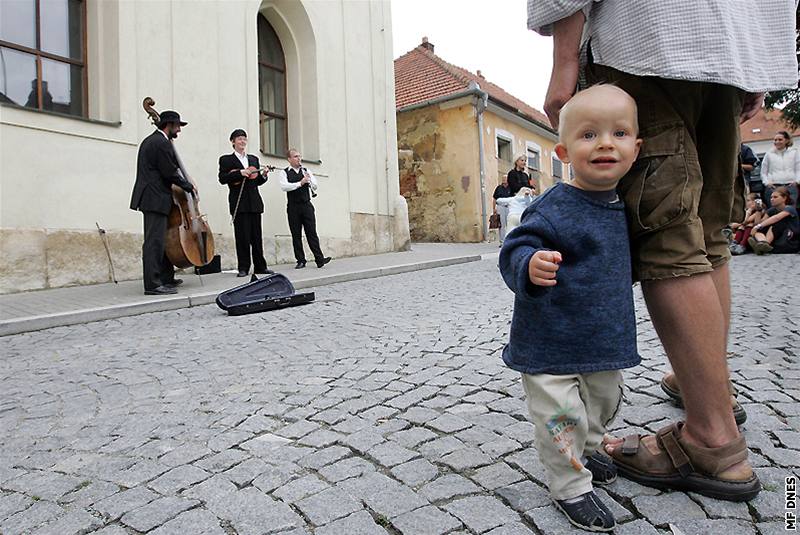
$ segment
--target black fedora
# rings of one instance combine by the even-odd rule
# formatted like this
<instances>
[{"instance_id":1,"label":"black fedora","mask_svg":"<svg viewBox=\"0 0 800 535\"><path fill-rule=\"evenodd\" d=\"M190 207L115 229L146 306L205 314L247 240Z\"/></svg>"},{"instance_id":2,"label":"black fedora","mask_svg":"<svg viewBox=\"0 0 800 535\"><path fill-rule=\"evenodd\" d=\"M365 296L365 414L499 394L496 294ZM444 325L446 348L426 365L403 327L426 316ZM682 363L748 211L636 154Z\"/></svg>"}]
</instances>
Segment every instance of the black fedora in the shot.
<instances>
[{"instance_id":1,"label":"black fedora","mask_svg":"<svg viewBox=\"0 0 800 535\"><path fill-rule=\"evenodd\" d=\"M181 120L179 113L171 110L167 110L160 113L159 128L161 128L169 123L177 123L181 126L186 126L188 123Z\"/></svg>"},{"instance_id":2,"label":"black fedora","mask_svg":"<svg viewBox=\"0 0 800 535\"><path fill-rule=\"evenodd\" d=\"M246 132L242 129L235 129L230 135L230 141L232 141L237 137L243 136L243 137L247 138L247 136Z\"/></svg>"}]
</instances>

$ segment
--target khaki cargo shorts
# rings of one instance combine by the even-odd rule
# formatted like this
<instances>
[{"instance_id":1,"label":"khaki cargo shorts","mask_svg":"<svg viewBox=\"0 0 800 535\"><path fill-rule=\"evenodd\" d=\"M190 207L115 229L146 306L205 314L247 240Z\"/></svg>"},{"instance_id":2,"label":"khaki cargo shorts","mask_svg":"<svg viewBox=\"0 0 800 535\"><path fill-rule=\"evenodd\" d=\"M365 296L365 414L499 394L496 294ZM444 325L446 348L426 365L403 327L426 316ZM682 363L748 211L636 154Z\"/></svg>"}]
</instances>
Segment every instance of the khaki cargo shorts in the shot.
<instances>
[{"instance_id":1,"label":"khaki cargo shorts","mask_svg":"<svg viewBox=\"0 0 800 535\"><path fill-rule=\"evenodd\" d=\"M626 205L630 237L634 280L656 280L709 272L731 259L727 240L721 232L725 225L743 218L742 203L733 200L744 195L744 182L739 178L738 160L740 151L739 120L745 92L734 87L717 84L634 76L598 64L588 64L585 74L589 84L601 82L612 83L627 91L637 102L640 133L643 142L638 159L617 188Z\"/></svg>"}]
</instances>

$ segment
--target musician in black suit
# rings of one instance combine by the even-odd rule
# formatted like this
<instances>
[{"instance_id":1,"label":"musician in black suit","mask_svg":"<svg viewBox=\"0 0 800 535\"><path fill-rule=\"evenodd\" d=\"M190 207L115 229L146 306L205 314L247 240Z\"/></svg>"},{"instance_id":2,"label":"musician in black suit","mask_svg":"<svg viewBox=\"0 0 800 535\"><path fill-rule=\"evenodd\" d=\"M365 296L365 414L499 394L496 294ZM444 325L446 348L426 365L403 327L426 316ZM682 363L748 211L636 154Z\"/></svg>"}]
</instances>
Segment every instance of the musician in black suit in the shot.
<instances>
[{"instance_id":1,"label":"musician in black suit","mask_svg":"<svg viewBox=\"0 0 800 535\"><path fill-rule=\"evenodd\" d=\"M268 269L263 252L261 218L265 206L257 188L268 181L267 172L259 171L260 165L257 157L246 153L247 135L243 129L235 129L229 137L235 152L219 157L219 182L228 185L229 189L228 197L230 212L233 218L235 240L238 268L238 278L248 275L251 263L251 249L254 274L270 274L274 272Z\"/></svg>"},{"instance_id":2,"label":"musician in black suit","mask_svg":"<svg viewBox=\"0 0 800 535\"><path fill-rule=\"evenodd\" d=\"M316 196L317 182L315 177L306 169L301 166L301 155L296 149L290 149L287 153L287 159L290 165L285 170L280 183L281 189L287 193L287 213L295 257L297 262L295 269L305 268L306 262L301 233L304 229L310 249L314 256L317 267L321 268L332 259L323 255L316 230L315 211L310 196Z\"/></svg>"},{"instance_id":3,"label":"musician in black suit","mask_svg":"<svg viewBox=\"0 0 800 535\"><path fill-rule=\"evenodd\" d=\"M171 186L176 185L188 192L196 192L194 186L181 173L171 140L177 137L182 127L187 125L175 111L165 111L160 114L160 121L156 131L143 140L139 148L137 160L137 173L130 205L130 209L142 211L144 222L144 240L142 251L144 294L150 295L175 294L182 280L175 278L174 267L165 254L165 246L168 218L173 202Z\"/></svg>"}]
</instances>

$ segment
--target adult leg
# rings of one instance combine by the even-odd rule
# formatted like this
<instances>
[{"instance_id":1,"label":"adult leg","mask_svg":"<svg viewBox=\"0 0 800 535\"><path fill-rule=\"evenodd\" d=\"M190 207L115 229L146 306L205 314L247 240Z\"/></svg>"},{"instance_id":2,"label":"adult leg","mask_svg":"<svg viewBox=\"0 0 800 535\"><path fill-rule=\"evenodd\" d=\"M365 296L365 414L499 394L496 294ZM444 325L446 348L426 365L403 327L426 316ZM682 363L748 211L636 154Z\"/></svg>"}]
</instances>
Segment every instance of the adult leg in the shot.
<instances>
[{"instance_id":1,"label":"adult leg","mask_svg":"<svg viewBox=\"0 0 800 535\"><path fill-rule=\"evenodd\" d=\"M303 219L302 212L302 205L294 204L289 203L287 206L288 223L290 228L295 259L299 263L305 263L306 261L305 255L302 242L302 223Z\"/></svg>"},{"instance_id":2,"label":"adult leg","mask_svg":"<svg viewBox=\"0 0 800 535\"><path fill-rule=\"evenodd\" d=\"M237 213L234 223L234 230L235 244L237 259L237 267L238 271L247 273L250 269L250 250L249 252L250 233L249 222L247 218L249 214L241 213Z\"/></svg>"},{"instance_id":3,"label":"adult leg","mask_svg":"<svg viewBox=\"0 0 800 535\"><path fill-rule=\"evenodd\" d=\"M254 272L259 273L267 272L267 263L264 256L261 220L261 213L248 213L250 230L250 245L252 249L252 257Z\"/></svg>"},{"instance_id":4,"label":"adult leg","mask_svg":"<svg viewBox=\"0 0 800 535\"><path fill-rule=\"evenodd\" d=\"M500 222L499 239L502 244L507 234L508 220L508 206L498 204L496 208L497 212L500 216Z\"/></svg>"},{"instance_id":5,"label":"adult leg","mask_svg":"<svg viewBox=\"0 0 800 535\"><path fill-rule=\"evenodd\" d=\"M726 358L726 327L729 322L724 310L731 305L729 290L725 290L728 274L724 265L713 272L683 277L642 282L642 289L652 321L680 385L686 411L685 437L691 443L706 447L716 447L724 445L738 437L738 432L733 416L728 387L729 376Z\"/></svg>"},{"instance_id":6,"label":"adult leg","mask_svg":"<svg viewBox=\"0 0 800 535\"><path fill-rule=\"evenodd\" d=\"M145 290L152 290L169 281L162 281L161 276L164 269L165 257L165 239L167 227L167 215L155 212L147 211L143 212L144 234L144 240L142 248L143 274L143 282Z\"/></svg>"},{"instance_id":7,"label":"adult leg","mask_svg":"<svg viewBox=\"0 0 800 535\"><path fill-rule=\"evenodd\" d=\"M312 203L308 202L303 205L303 226L307 241L314 257L315 261L319 262L323 260L324 255L321 249L319 240L316 229L315 211Z\"/></svg>"}]
</instances>

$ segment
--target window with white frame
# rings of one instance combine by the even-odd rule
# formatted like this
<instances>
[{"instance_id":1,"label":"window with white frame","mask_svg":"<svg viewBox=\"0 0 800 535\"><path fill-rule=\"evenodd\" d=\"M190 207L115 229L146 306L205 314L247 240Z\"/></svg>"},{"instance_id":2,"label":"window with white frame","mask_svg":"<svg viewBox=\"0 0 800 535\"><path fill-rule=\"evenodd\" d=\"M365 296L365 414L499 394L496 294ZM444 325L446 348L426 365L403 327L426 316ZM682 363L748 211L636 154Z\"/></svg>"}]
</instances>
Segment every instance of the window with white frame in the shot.
<instances>
[{"instance_id":1,"label":"window with white frame","mask_svg":"<svg viewBox=\"0 0 800 535\"><path fill-rule=\"evenodd\" d=\"M552 175L555 182L561 182L563 179L563 164L554 154L552 157Z\"/></svg>"},{"instance_id":2,"label":"window with white frame","mask_svg":"<svg viewBox=\"0 0 800 535\"><path fill-rule=\"evenodd\" d=\"M87 56L85 43L86 13L86 3L82 0L1 0L0 5L0 84L0 101L40 110L44 110L82 117L87 116Z\"/></svg>"},{"instance_id":3,"label":"window with white frame","mask_svg":"<svg viewBox=\"0 0 800 535\"><path fill-rule=\"evenodd\" d=\"M527 148L527 167L531 169L537 170L541 170L541 151L534 146L528 145Z\"/></svg>"}]
</instances>

